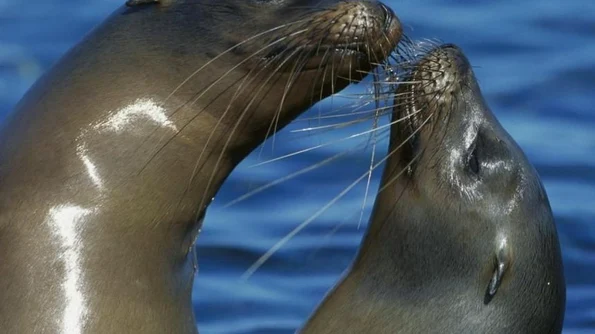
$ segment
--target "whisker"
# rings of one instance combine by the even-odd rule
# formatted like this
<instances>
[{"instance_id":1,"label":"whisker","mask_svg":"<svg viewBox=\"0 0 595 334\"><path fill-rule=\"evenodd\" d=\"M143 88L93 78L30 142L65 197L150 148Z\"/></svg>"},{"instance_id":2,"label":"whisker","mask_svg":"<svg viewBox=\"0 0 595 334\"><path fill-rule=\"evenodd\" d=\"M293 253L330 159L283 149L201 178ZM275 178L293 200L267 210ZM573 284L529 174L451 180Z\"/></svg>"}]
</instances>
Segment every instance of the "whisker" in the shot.
<instances>
[{"instance_id":1,"label":"whisker","mask_svg":"<svg viewBox=\"0 0 595 334\"><path fill-rule=\"evenodd\" d=\"M276 68L266 79L261 85L259 89L254 93L252 98L243 110L239 116L227 139L217 160L217 161L205 188L203 198L199 207L202 208L205 202L206 194L210 188L217 170L218 170L220 164L223 157L223 153L227 150L232 138L237 130L241 122L256 99L257 96L260 96L261 91L266 85L276 74L295 54L296 50L288 57L281 62Z\"/></svg>"},{"instance_id":2,"label":"whisker","mask_svg":"<svg viewBox=\"0 0 595 334\"><path fill-rule=\"evenodd\" d=\"M234 66L212 83L201 93L195 98L191 105L195 104L197 101L213 87L222 80L228 75L256 55L265 50L269 47L281 42L289 36L285 36L269 44L255 52ZM154 154L149 157L149 159L139 171L140 175L152 160L178 135L201 113L197 113L190 122L188 122L183 126L160 147ZM305 32L309 29L305 29L296 32L291 35Z\"/></svg>"},{"instance_id":3,"label":"whisker","mask_svg":"<svg viewBox=\"0 0 595 334\"><path fill-rule=\"evenodd\" d=\"M331 157L318 162L305 168L269 183L255 189L224 205L223 208L227 208L245 200L263 191L299 176L306 173L327 165L329 163L347 155L356 149L352 149L340 153L335 155Z\"/></svg>"},{"instance_id":4,"label":"whisker","mask_svg":"<svg viewBox=\"0 0 595 334\"><path fill-rule=\"evenodd\" d=\"M242 276L242 280L246 280L250 277L272 256L282 247L296 235L309 225L313 221L321 215L344 196L362 180L367 176L370 171L368 171L359 177L333 199L320 209L313 215L295 228L278 242L274 245L252 265L250 266ZM374 165L372 169L373 171L387 160L407 142L407 139L386 156Z\"/></svg>"},{"instance_id":5,"label":"whisker","mask_svg":"<svg viewBox=\"0 0 595 334\"><path fill-rule=\"evenodd\" d=\"M303 19L292 22L283 24L257 34L238 43L224 51L219 54L207 62L191 74L174 89L165 99L164 103L168 101L176 92L195 76L212 63L233 50L255 39L267 34L290 26L296 24L308 21L310 19Z\"/></svg>"},{"instance_id":6,"label":"whisker","mask_svg":"<svg viewBox=\"0 0 595 334\"><path fill-rule=\"evenodd\" d=\"M274 162L282 160L290 157L315 150L321 148L325 147L362 136L370 133L390 126L390 124L381 126L376 129L369 130L336 140L322 144L316 145L312 147L281 156L270 160L249 166L250 167L256 167L268 164Z\"/></svg>"},{"instance_id":7,"label":"whisker","mask_svg":"<svg viewBox=\"0 0 595 334\"><path fill-rule=\"evenodd\" d=\"M360 212L360 217L358 223L358 231L361 226L361 224L369 192L375 157L376 149L376 145L377 143L375 134L373 137L373 146L371 155L370 164L364 197L364 198ZM378 126L377 122L378 118L375 118L374 125L373 123L373 128L377 128ZM376 92L379 93L378 89L375 89ZM376 116L379 117L378 111ZM378 101L375 102L378 104Z\"/></svg>"}]
</instances>

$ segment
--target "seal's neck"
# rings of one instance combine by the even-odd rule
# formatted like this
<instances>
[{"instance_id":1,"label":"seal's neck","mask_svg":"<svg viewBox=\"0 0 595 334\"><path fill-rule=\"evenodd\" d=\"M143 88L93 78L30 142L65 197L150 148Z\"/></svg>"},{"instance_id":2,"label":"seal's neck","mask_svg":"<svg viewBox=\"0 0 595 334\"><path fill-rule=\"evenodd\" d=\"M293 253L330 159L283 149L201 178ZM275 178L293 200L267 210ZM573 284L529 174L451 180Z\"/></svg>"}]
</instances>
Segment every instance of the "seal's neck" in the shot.
<instances>
[{"instance_id":1,"label":"seal's neck","mask_svg":"<svg viewBox=\"0 0 595 334\"><path fill-rule=\"evenodd\" d=\"M188 75L156 56L145 63L131 60L134 52L120 53L106 42L98 43L100 30L71 52L28 93L5 124L0 137L0 251L4 255L0 264L0 323L6 332L92 332L101 333L120 332L126 328L128 332L191 333L196 331L191 301L192 283L196 266L191 249L200 227L199 220L220 186L235 166L263 139L231 126L205 110L208 105L188 103L190 88L168 98L168 94ZM14 314L27 315L27 319L14 318Z\"/></svg>"},{"instance_id":2,"label":"seal's neck","mask_svg":"<svg viewBox=\"0 0 595 334\"><path fill-rule=\"evenodd\" d=\"M195 332L195 323L191 305L192 284L196 265L191 249L200 227L198 222L210 200L241 157L223 153L221 143L226 141L225 128L211 134L201 128L213 129L210 115L205 114L180 134L175 131L184 125L185 110L179 110L180 119L173 120L162 117L160 104L150 100L135 100L120 107L107 108L103 117L89 118L63 103L69 93L46 95L42 104L31 102L22 104L2 133L0 173L0 249L5 255L0 263L0 294L5 306L0 307L0 321L9 332L36 332L46 331L75 333L84 329L93 332L113 332L126 328L131 331L168 332ZM4 318L13 313L3 309L9 306L41 321L33 322ZM210 135L192 135L203 131Z\"/></svg>"}]
</instances>

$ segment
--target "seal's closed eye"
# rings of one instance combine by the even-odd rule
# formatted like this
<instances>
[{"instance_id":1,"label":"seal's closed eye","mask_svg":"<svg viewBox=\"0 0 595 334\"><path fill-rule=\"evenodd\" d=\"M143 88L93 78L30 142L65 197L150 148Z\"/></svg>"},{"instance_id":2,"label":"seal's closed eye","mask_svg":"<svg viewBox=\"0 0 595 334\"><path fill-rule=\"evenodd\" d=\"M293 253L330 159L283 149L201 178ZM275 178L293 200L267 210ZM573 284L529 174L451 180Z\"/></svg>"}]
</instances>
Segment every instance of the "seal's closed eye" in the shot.
<instances>
[{"instance_id":1,"label":"seal's closed eye","mask_svg":"<svg viewBox=\"0 0 595 334\"><path fill-rule=\"evenodd\" d=\"M480 171L480 163L478 159L478 141L480 141L480 134L478 133L469 151L469 154L467 158L467 165L469 170L474 174L478 176Z\"/></svg>"}]
</instances>

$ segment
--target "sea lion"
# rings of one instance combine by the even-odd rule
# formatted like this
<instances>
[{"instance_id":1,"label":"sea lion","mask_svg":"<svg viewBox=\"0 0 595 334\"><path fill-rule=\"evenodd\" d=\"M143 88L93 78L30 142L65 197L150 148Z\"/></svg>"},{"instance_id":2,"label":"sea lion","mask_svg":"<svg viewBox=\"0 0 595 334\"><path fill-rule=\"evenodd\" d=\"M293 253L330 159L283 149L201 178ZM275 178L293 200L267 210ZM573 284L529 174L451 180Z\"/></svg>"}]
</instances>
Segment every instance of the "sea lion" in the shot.
<instances>
[{"instance_id":1,"label":"sea lion","mask_svg":"<svg viewBox=\"0 0 595 334\"><path fill-rule=\"evenodd\" d=\"M401 36L401 25L392 11L378 1L300 0L274 1L258 0L138 0L121 7L44 75L19 103L0 131L0 290L0 332L9 333L196 333L195 320L191 305L191 291L196 265L192 250L207 206L229 173L255 147L317 101L357 80L387 57Z\"/></svg>"},{"instance_id":2,"label":"sea lion","mask_svg":"<svg viewBox=\"0 0 595 334\"><path fill-rule=\"evenodd\" d=\"M389 154L370 222L354 263L342 280L326 297L304 327L303 333L561 333L565 302L565 286L560 248L555 225L548 199L537 173L515 142L499 123L486 104L467 58L457 46L447 44L434 48L419 60L397 89L392 119Z\"/></svg>"}]
</instances>

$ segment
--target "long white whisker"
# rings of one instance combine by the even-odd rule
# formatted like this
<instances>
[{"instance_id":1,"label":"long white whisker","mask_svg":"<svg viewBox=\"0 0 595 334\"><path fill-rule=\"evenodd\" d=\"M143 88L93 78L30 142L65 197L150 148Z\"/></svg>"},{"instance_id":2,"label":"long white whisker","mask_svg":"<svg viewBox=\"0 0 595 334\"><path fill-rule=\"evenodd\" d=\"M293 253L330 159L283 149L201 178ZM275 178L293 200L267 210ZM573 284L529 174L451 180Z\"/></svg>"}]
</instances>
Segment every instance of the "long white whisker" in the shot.
<instances>
[{"instance_id":1,"label":"long white whisker","mask_svg":"<svg viewBox=\"0 0 595 334\"><path fill-rule=\"evenodd\" d=\"M374 131L373 136L373 141L371 157L370 164L366 186L364 198L360 212L360 215L358 223L358 231L361 226L361 223L363 219L363 216L368 197L371 180L373 169L375 157L376 149L377 142L375 133ZM376 118L373 125L373 129L377 127L378 118ZM376 104L378 108L378 100L376 100ZM379 117L378 112L377 110L377 117ZM375 91L379 93L377 88Z\"/></svg>"},{"instance_id":2,"label":"long white whisker","mask_svg":"<svg viewBox=\"0 0 595 334\"><path fill-rule=\"evenodd\" d=\"M242 280L246 280L253 275L255 271L259 269L267 260L296 235L309 225L313 221L321 215L338 201L368 175L369 171L367 171L359 177L338 195L316 212L316 213L299 225L278 242L268 251L263 255L251 266L246 271L242 276ZM396 152L411 138L416 134L414 132L409 138L402 143L385 157L374 165L373 169L377 168L388 159Z\"/></svg>"},{"instance_id":3,"label":"long white whisker","mask_svg":"<svg viewBox=\"0 0 595 334\"><path fill-rule=\"evenodd\" d=\"M297 155L315 150L324 147L352 139L380 130L388 128L392 125L409 118L416 113L413 113L410 115L381 126L355 134L336 140L327 143L316 145L312 147L298 151L285 155L263 162L259 163L249 166L250 167L256 167L260 166L281 160Z\"/></svg>"}]
</instances>

